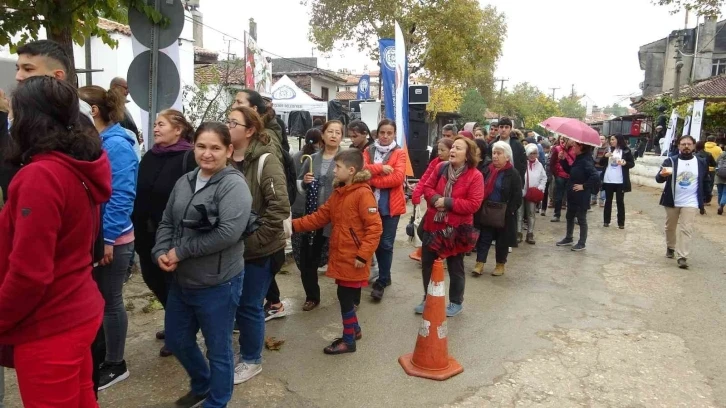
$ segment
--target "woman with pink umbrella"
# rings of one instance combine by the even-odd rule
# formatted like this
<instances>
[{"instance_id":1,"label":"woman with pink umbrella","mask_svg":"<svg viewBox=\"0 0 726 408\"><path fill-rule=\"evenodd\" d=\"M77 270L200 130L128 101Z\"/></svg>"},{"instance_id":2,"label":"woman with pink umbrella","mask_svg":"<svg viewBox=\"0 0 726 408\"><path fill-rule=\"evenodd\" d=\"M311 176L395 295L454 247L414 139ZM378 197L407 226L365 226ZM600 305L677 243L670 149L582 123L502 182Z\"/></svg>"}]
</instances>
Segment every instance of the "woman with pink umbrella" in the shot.
<instances>
[{"instance_id":1,"label":"woman with pink umbrella","mask_svg":"<svg viewBox=\"0 0 726 408\"><path fill-rule=\"evenodd\" d=\"M566 136L571 140L567 143L571 146L571 153L575 155L575 160L571 163L566 159L564 151L559 153L560 163L565 172L569 174L566 187L568 205L566 215L567 226L565 238L555 245L560 246L572 246L572 251L581 251L586 249L586 244L588 229L586 216L590 206L590 194L599 190L600 178L592 157L592 148L599 145L599 136L598 132L578 120L566 118L550 118L542 123L543 127ZM580 227L580 236L576 245L573 240L575 217Z\"/></svg>"}]
</instances>

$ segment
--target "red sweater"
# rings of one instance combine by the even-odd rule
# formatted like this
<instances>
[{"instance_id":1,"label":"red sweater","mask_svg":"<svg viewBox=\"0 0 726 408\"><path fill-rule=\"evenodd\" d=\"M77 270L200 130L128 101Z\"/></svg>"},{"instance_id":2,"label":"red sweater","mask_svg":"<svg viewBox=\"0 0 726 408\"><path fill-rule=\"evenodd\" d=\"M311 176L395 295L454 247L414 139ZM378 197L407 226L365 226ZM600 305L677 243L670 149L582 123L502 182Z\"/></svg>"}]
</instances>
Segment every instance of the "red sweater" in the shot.
<instances>
[{"instance_id":1,"label":"red sweater","mask_svg":"<svg viewBox=\"0 0 726 408\"><path fill-rule=\"evenodd\" d=\"M472 167L462 173L452 187L451 198L445 198L446 208L448 212L447 219L441 223L434 222L434 217L438 211L433 205L438 198L443 197L448 175L447 171L440 172L450 162L441 162L435 169L427 180L424 186L424 196L428 204L428 208L424 218L424 230L430 232L442 230L448 225L455 227L462 225L473 225L473 216L481 206L484 194L483 176L476 167Z\"/></svg>"},{"instance_id":2,"label":"red sweater","mask_svg":"<svg viewBox=\"0 0 726 408\"><path fill-rule=\"evenodd\" d=\"M95 162L82 162L63 154L54 152L37 155L17 173L9 187L9 199L0 214L0 317L0 344L14 345L55 335L102 316L104 301L92 277L92 247L100 225L99 204L109 200L111 193L111 175L109 162L105 153Z\"/></svg>"},{"instance_id":3,"label":"red sweater","mask_svg":"<svg viewBox=\"0 0 726 408\"><path fill-rule=\"evenodd\" d=\"M415 205L419 205L421 201L421 198L424 192L424 187L426 182L442 160L437 156L428 166L425 172L417 184L412 194L412 203Z\"/></svg>"}]
</instances>

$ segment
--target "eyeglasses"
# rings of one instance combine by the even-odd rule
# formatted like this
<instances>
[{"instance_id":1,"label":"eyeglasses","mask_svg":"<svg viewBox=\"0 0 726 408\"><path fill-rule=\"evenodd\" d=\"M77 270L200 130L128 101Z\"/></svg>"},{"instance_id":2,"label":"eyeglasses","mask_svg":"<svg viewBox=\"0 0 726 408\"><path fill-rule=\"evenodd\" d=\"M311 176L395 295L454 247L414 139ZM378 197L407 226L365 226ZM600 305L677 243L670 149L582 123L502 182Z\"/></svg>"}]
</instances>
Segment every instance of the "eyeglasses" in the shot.
<instances>
[{"instance_id":1,"label":"eyeglasses","mask_svg":"<svg viewBox=\"0 0 726 408\"><path fill-rule=\"evenodd\" d=\"M232 120L226 120L224 123L231 129L238 127L236 126L241 126L245 128L249 128L249 126L244 124L242 124Z\"/></svg>"}]
</instances>

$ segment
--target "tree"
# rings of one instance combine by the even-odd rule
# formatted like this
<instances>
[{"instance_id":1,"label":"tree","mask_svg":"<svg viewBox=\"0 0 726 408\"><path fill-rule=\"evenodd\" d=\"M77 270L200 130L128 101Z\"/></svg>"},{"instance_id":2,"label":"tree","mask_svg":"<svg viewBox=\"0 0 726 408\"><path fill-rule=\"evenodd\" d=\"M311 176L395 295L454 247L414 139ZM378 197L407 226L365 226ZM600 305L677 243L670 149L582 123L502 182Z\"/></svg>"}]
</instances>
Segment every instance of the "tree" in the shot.
<instances>
[{"instance_id":1,"label":"tree","mask_svg":"<svg viewBox=\"0 0 726 408\"><path fill-rule=\"evenodd\" d=\"M435 119L439 112L457 112L462 102L462 93L458 86L434 81L431 84L430 102L428 103L426 108L429 113L431 118Z\"/></svg>"},{"instance_id":2,"label":"tree","mask_svg":"<svg viewBox=\"0 0 726 408\"><path fill-rule=\"evenodd\" d=\"M310 39L322 52L329 52L338 47L343 48L355 45L362 52L366 52L373 60L378 60L378 39L394 37L394 22L398 21L401 26L407 46L409 69L412 74L421 71L440 81L475 86L483 93L491 90L495 65L502 52L502 43L506 33L506 25L504 15L491 6L480 7L478 0L374 0L362 2L357 0L302 0L303 5L311 5L310 30Z\"/></svg>"},{"instance_id":3,"label":"tree","mask_svg":"<svg viewBox=\"0 0 726 408\"><path fill-rule=\"evenodd\" d=\"M486 111L487 105L483 96L475 89L468 89L464 94L461 104L459 108L459 112L462 116L463 122L473 122L484 123L485 119L484 115Z\"/></svg>"},{"instance_id":4,"label":"tree","mask_svg":"<svg viewBox=\"0 0 726 408\"><path fill-rule=\"evenodd\" d=\"M586 106L581 105L579 101L580 97L576 95L571 95L573 96L564 97L560 99L558 103L560 112L563 117L574 118L582 120L586 114Z\"/></svg>"},{"instance_id":5,"label":"tree","mask_svg":"<svg viewBox=\"0 0 726 408\"><path fill-rule=\"evenodd\" d=\"M628 114L628 108L626 107L621 106L617 104L614 103L610 106L608 106L603 109L603 113L610 115L619 116L623 116Z\"/></svg>"},{"instance_id":6,"label":"tree","mask_svg":"<svg viewBox=\"0 0 726 408\"><path fill-rule=\"evenodd\" d=\"M724 5L724 0L652 0L653 3L660 6L668 6L672 8L671 13L676 14L684 10L691 11L703 16L712 17L718 17L720 14L720 10Z\"/></svg>"},{"instance_id":7,"label":"tree","mask_svg":"<svg viewBox=\"0 0 726 408\"><path fill-rule=\"evenodd\" d=\"M244 85L244 60L232 60L222 61L216 64L196 68L195 77L199 79L196 84L183 86L183 98L185 102L184 113L191 123L197 126L202 123L208 121L224 122L237 92L232 86Z\"/></svg>"},{"instance_id":8,"label":"tree","mask_svg":"<svg viewBox=\"0 0 726 408\"><path fill-rule=\"evenodd\" d=\"M31 40L37 40L41 28L45 29L47 38L57 42L63 47L70 58L72 72L68 72L68 77L75 81L75 64L72 43L83 44L87 36L98 36L106 43L114 47L118 45L106 31L98 26L98 17L103 16L114 20L126 18L122 15L130 6L146 14L154 23L163 23L164 17L152 7L148 6L145 0L4 0L4 6L0 8L0 45L9 45L13 53L19 46ZM13 38L16 34L20 34L20 41L13 44Z\"/></svg>"}]
</instances>

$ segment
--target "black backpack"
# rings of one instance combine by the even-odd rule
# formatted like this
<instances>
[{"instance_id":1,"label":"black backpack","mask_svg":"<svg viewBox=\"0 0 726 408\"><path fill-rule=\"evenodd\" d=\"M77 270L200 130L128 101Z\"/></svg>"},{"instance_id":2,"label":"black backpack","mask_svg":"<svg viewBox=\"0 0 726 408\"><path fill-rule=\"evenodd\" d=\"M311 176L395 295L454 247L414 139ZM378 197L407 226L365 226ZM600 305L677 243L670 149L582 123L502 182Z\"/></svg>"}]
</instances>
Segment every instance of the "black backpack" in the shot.
<instances>
[{"instance_id":1,"label":"black backpack","mask_svg":"<svg viewBox=\"0 0 726 408\"><path fill-rule=\"evenodd\" d=\"M290 205L292 206L296 199L297 195L297 174L292 156L288 152L283 149L281 149L283 163L286 180L287 189Z\"/></svg>"}]
</instances>

